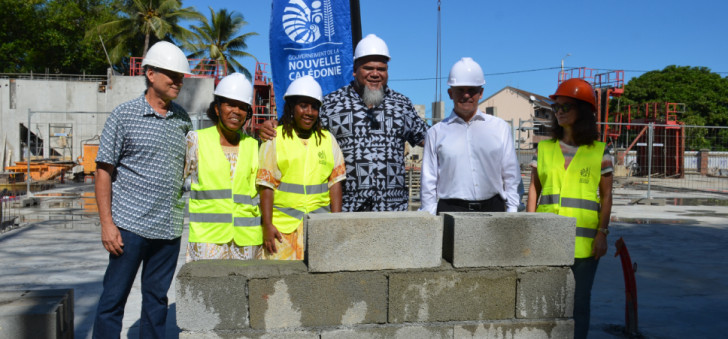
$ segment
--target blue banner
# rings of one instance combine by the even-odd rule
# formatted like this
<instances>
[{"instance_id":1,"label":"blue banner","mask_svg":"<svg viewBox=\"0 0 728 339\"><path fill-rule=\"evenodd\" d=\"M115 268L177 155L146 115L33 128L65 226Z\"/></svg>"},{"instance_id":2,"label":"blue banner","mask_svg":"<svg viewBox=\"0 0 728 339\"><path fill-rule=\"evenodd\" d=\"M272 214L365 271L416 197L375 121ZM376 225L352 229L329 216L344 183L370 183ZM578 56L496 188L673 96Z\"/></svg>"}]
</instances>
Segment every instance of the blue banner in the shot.
<instances>
[{"instance_id":1,"label":"blue banner","mask_svg":"<svg viewBox=\"0 0 728 339\"><path fill-rule=\"evenodd\" d=\"M284 103L283 96L288 86L292 81L305 75L311 75L319 82L325 95L353 81L353 52L349 0L273 0L270 29L270 54L273 80L278 116L282 116Z\"/></svg>"}]
</instances>

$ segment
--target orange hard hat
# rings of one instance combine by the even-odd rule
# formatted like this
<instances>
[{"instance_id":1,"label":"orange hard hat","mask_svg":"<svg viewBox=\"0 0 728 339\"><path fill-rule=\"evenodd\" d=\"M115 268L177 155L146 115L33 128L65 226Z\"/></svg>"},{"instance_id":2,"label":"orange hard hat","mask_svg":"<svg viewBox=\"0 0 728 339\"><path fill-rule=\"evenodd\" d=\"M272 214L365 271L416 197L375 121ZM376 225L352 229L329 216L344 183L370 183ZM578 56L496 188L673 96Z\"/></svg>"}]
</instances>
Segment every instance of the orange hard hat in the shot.
<instances>
[{"instance_id":1,"label":"orange hard hat","mask_svg":"<svg viewBox=\"0 0 728 339\"><path fill-rule=\"evenodd\" d=\"M571 78L561 83L554 94L549 96L553 101L559 96L564 96L583 101L589 103L595 112L597 110L596 105L595 91L591 85L585 80L578 78Z\"/></svg>"}]
</instances>

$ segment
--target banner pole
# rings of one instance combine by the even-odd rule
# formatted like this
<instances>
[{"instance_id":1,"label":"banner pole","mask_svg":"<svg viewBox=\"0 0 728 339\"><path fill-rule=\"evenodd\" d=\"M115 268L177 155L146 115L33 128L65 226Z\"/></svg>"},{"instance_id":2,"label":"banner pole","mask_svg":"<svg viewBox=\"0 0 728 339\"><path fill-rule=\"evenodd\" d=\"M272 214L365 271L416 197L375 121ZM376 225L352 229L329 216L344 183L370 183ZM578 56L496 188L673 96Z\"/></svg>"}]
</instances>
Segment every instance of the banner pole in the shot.
<instances>
[{"instance_id":1,"label":"banner pole","mask_svg":"<svg viewBox=\"0 0 728 339\"><path fill-rule=\"evenodd\" d=\"M352 35L352 44L354 50L357 44L362 38L361 20L360 11L360 4L359 0L349 0L350 2L351 31Z\"/></svg>"}]
</instances>

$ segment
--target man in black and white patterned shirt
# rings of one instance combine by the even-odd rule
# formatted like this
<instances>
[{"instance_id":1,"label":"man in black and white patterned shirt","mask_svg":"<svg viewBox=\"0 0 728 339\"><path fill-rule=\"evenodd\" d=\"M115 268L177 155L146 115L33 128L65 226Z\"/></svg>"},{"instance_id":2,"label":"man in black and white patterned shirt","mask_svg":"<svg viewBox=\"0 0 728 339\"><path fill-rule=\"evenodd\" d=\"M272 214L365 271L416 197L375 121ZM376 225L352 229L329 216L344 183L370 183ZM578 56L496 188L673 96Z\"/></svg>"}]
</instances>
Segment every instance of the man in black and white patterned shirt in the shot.
<instances>
[{"instance_id":1,"label":"man in black and white patterned shirt","mask_svg":"<svg viewBox=\"0 0 728 339\"><path fill-rule=\"evenodd\" d=\"M319 115L323 126L331 132L339 144L345 159L347 174L344 185L342 210L351 212L364 211L406 211L408 207L408 191L405 181L405 142L409 142L412 146L423 145L428 126L417 114L410 100L387 86L389 53L388 48L384 41L371 33L358 43L354 55L354 81L347 85L325 96ZM261 130L261 138L268 139L275 135L271 128L265 125Z\"/></svg>"}]
</instances>

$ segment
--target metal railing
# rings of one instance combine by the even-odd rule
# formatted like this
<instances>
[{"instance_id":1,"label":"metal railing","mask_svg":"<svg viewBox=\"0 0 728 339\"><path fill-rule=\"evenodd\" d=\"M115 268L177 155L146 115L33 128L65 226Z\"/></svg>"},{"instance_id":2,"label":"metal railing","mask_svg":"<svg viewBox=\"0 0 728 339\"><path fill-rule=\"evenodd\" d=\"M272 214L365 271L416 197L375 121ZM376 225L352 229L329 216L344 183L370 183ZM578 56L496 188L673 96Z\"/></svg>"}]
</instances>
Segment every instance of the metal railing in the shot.
<instances>
[{"instance_id":1,"label":"metal railing","mask_svg":"<svg viewBox=\"0 0 728 339\"><path fill-rule=\"evenodd\" d=\"M630 178L641 183L640 187L645 188L648 199L653 190L686 190L728 194L728 127L719 126L711 127L676 124L650 124L608 123L610 129L622 131L617 136L608 138L608 146L613 157L615 178ZM529 171L529 165L536 151L535 149L522 149L517 151L519 162L524 173Z\"/></svg>"}]
</instances>

